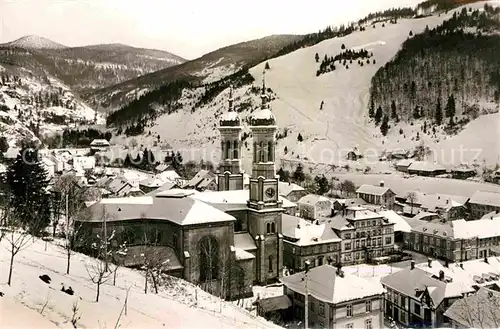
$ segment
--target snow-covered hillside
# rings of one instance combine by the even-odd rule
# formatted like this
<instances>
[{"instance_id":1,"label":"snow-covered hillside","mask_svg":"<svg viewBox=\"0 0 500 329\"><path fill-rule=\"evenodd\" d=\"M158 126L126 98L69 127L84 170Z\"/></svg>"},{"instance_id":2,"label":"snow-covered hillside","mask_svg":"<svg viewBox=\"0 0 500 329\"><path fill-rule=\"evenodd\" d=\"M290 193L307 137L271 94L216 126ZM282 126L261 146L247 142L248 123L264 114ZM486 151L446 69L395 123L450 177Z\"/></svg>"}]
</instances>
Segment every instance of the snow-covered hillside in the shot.
<instances>
[{"instance_id":1,"label":"snow-covered hillside","mask_svg":"<svg viewBox=\"0 0 500 329\"><path fill-rule=\"evenodd\" d=\"M72 306L77 304L78 313L81 317L77 322L77 328L242 328L280 328L260 318L258 318L228 302L222 302L217 298L200 290L196 290L194 286L182 280L175 279L167 285L161 288L158 296L152 292L143 293L144 277L140 272L123 268L118 269L116 286L112 286L112 279L101 287L101 294L99 302L95 303L95 286L90 280L86 268L94 260L81 254L73 255L70 275L65 275L66 261L64 250L57 246L49 243L46 251L44 241L36 239L34 243L17 255L15 259L12 286L6 285L10 255L6 249L6 241L0 242L0 291L5 294L0 299L0 328L13 329L30 327L27 321L31 321L31 328L71 328ZM130 288L126 312L122 315L118 326L117 321L123 308L127 290ZM75 295L71 296L61 291L61 284L72 287ZM45 274L51 278L50 284L43 283L38 277Z\"/></svg>"},{"instance_id":2,"label":"snow-covered hillside","mask_svg":"<svg viewBox=\"0 0 500 329\"><path fill-rule=\"evenodd\" d=\"M0 83L0 132L2 136L6 136L10 145L14 146L24 138L37 139L34 130L38 130L38 136L50 135L61 131L64 127L87 123L93 123L95 116L95 111L83 102L72 92L70 88L57 79L50 76L40 77L25 69L10 69L1 72L2 76ZM97 119L99 124L105 120L99 113Z\"/></svg>"},{"instance_id":3,"label":"snow-covered hillside","mask_svg":"<svg viewBox=\"0 0 500 329\"><path fill-rule=\"evenodd\" d=\"M378 164L378 158L384 151L399 148L411 149L423 142L432 150L429 159L450 166L466 163L486 163L491 166L499 162L500 146L500 114L483 116L467 125L463 131L452 137L442 135L437 140L423 135L419 141L414 137L421 128L419 124L412 125L401 123L390 129L386 138L381 134L380 129L368 120L369 91L371 79L378 69L394 57L411 30L414 34L424 31L426 27L433 28L452 16L454 11L449 13L417 19L399 20L397 24L377 25L375 29L368 25L365 31L357 31L345 37L330 39L311 47L301 49L287 55L269 60L270 69L266 71L266 86L272 89L275 99L271 105L282 134L284 129L288 129L287 137L279 139L277 152L280 157L292 161L304 160L341 166L346 164L345 155L356 146L366 158L356 165L360 167L380 167L380 171L388 168L388 164ZM175 149L184 149L186 157L217 162L219 158L219 147L217 126L219 114L227 110L227 98L229 93L226 89L208 105L192 110L192 106L185 106L184 111L160 117L150 130L170 142ZM347 69L341 65L334 71L316 77L317 65L314 54L333 56L341 52L341 44L351 49L363 48L372 53L376 63L362 66L354 63ZM245 86L235 91L235 108L243 105L255 108L259 103L258 96L250 92L250 86ZM249 70L256 80L255 85L260 87L265 61ZM250 170L249 149L244 149L244 170ZM240 114L243 119L252 111L246 108ZM481 8L485 2L480 2L466 7ZM299 132L305 141L297 142ZM187 105L190 99L183 99ZM288 154L283 154L286 146ZM194 96L186 94L188 98Z\"/></svg>"}]
</instances>

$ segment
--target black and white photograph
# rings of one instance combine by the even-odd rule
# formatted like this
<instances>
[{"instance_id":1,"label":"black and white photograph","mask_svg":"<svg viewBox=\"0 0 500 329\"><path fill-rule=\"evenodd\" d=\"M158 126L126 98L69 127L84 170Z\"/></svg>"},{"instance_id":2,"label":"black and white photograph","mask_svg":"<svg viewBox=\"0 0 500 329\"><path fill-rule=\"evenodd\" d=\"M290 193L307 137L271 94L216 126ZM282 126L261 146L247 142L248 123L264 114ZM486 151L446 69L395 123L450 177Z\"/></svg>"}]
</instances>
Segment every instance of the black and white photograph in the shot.
<instances>
[{"instance_id":1,"label":"black and white photograph","mask_svg":"<svg viewBox=\"0 0 500 329\"><path fill-rule=\"evenodd\" d=\"M500 0L361 0L339 1L231 0L0 0L0 328L5 329L156 329L307 329L500 328Z\"/></svg>"}]
</instances>

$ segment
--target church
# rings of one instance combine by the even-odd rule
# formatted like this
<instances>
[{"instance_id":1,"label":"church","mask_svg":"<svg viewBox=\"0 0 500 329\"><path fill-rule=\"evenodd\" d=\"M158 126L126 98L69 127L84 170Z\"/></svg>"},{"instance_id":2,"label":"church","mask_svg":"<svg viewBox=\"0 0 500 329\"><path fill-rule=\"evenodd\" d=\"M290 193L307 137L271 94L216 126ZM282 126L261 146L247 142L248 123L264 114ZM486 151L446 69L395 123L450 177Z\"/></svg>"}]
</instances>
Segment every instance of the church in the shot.
<instances>
[{"instance_id":1,"label":"church","mask_svg":"<svg viewBox=\"0 0 500 329\"><path fill-rule=\"evenodd\" d=\"M241 119L233 107L232 91L229 98L229 110L220 118L221 157L217 174L218 190L201 192L188 189L159 189L144 196L127 198L104 199L89 208L92 215L81 221L81 233L91 237L102 233L103 227L114 234L114 246L127 243L127 254L123 260L123 266L140 267L145 250L149 247L154 247L158 254L166 263L164 270L168 273L182 278L197 285L210 292L228 299L234 299L252 296L252 285L262 285L280 280L283 270L282 213L297 206L279 195L275 165L276 131L276 120L269 106L265 84L263 80L260 108L256 110L250 118L253 146L252 170L248 189L244 189L244 173L241 168Z\"/></svg>"}]
</instances>

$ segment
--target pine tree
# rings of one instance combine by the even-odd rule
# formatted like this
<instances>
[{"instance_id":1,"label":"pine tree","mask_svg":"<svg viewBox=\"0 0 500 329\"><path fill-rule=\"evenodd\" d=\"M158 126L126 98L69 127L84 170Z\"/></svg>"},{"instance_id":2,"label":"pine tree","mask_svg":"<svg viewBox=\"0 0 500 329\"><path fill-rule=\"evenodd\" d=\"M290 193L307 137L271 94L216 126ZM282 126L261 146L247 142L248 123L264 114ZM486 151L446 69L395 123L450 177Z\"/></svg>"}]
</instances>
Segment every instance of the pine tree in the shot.
<instances>
[{"instance_id":1,"label":"pine tree","mask_svg":"<svg viewBox=\"0 0 500 329\"><path fill-rule=\"evenodd\" d=\"M288 153L288 149L286 145L284 148L284 154L286 155Z\"/></svg>"},{"instance_id":2,"label":"pine tree","mask_svg":"<svg viewBox=\"0 0 500 329\"><path fill-rule=\"evenodd\" d=\"M301 164L299 164L296 169L294 173L293 172L293 177L295 181L300 183L304 181L305 179L305 175L303 171L303 168Z\"/></svg>"},{"instance_id":3,"label":"pine tree","mask_svg":"<svg viewBox=\"0 0 500 329\"><path fill-rule=\"evenodd\" d=\"M388 132L389 126L388 124L389 120L388 115L384 116L382 123L380 127L380 130L384 137L385 136L386 136Z\"/></svg>"},{"instance_id":4,"label":"pine tree","mask_svg":"<svg viewBox=\"0 0 500 329\"><path fill-rule=\"evenodd\" d=\"M374 100L375 99L371 98L369 110L369 117L372 118L374 117L375 113L375 107Z\"/></svg>"},{"instance_id":5,"label":"pine tree","mask_svg":"<svg viewBox=\"0 0 500 329\"><path fill-rule=\"evenodd\" d=\"M424 121L423 130L424 133L427 133L427 123L428 122Z\"/></svg>"},{"instance_id":6,"label":"pine tree","mask_svg":"<svg viewBox=\"0 0 500 329\"><path fill-rule=\"evenodd\" d=\"M315 60L318 64L319 60L319 55L317 52L315 55Z\"/></svg>"},{"instance_id":7,"label":"pine tree","mask_svg":"<svg viewBox=\"0 0 500 329\"><path fill-rule=\"evenodd\" d=\"M342 50L345 50L346 48L345 44L342 44L341 47Z\"/></svg>"},{"instance_id":8,"label":"pine tree","mask_svg":"<svg viewBox=\"0 0 500 329\"><path fill-rule=\"evenodd\" d=\"M48 185L47 173L41 164L38 158L38 152L30 148L22 148L16 159L8 168L6 175L6 183L12 194L11 205L15 212L20 216L23 226L31 232L37 232L42 228L47 226L50 222L50 213L47 217L47 209L49 201L46 189Z\"/></svg>"},{"instance_id":9,"label":"pine tree","mask_svg":"<svg viewBox=\"0 0 500 329\"><path fill-rule=\"evenodd\" d=\"M381 106L379 106L376 111L375 116L375 124L378 125L382 119L383 113Z\"/></svg>"},{"instance_id":10,"label":"pine tree","mask_svg":"<svg viewBox=\"0 0 500 329\"><path fill-rule=\"evenodd\" d=\"M304 141L303 140L303 138L301 134L299 133L297 137L297 140L300 142Z\"/></svg>"},{"instance_id":11,"label":"pine tree","mask_svg":"<svg viewBox=\"0 0 500 329\"><path fill-rule=\"evenodd\" d=\"M270 68L269 64L267 61L265 65L265 70L269 70Z\"/></svg>"},{"instance_id":12,"label":"pine tree","mask_svg":"<svg viewBox=\"0 0 500 329\"><path fill-rule=\"evenodd\" d=\"M435 116L435 120L437 125L441 125L442 123L443 116L441 106L441 105L439 98L436 107Z\"/></svg>"},{"instance_id":13,"label":"pine tree","mask_svg":"<svg viewBox=\"0 0 500 329\"><path fill-rule=\"evenodd\" d=\"M455 108L455 103L454 96L452 95L450 95L447 102L445 112L446 117L449 118L454 117L456 109Z\"/></svg>"},{"instance_id":14,"label":"pine tree","mask_svg":"<svg viewBox=\"0 0 500 329\"><path fill-rule=\"evenodd\" d=\"M398 119L398 115L397 114L395 101L393 100L391 104L391 118L394 119L397 123Z\"/></svg>"},{"instance_id":15,"label":"pine tree","mask_svg":"<svg viewBox=\"0 0 500 329\"><path fill-rule=\"evenodd\" d=\"M8 145L7 138L4 136L0 136L0 152L2 153L6 152L9 148L9 143Z\"/></svg>"}]
</instances>

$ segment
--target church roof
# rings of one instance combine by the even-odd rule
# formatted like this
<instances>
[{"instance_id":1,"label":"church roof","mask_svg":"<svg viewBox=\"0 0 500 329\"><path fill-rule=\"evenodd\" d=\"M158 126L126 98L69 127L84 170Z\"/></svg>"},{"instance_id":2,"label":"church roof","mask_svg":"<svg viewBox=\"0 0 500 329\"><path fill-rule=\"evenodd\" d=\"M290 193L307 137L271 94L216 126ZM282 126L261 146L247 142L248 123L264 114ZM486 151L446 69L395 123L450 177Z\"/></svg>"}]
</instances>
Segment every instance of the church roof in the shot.
<instances>
[{"instance_id":1,"label":"church roof","mask_svg":"<svg viewBox=\"0 0 500 329\"><path fill-rule=\"evenodd\" d=\"M264 108L259 110L252 115L250 120L252 126L266 126L275 125L276 123L276 119L273 113L272 112L269 108Z\"/></svg>"},{"instance_id":2,"label":"church roof","mask_svg":"<svg viewBox=\"0 0 500 329\"><path fill-rule=\"evenodd\" d=\"M233 111L230 111L223 114L222 115L220 119L220 125L223 126L239 126L240 124L240 119L238 113Z\"/></svg>"}]
</instances>

